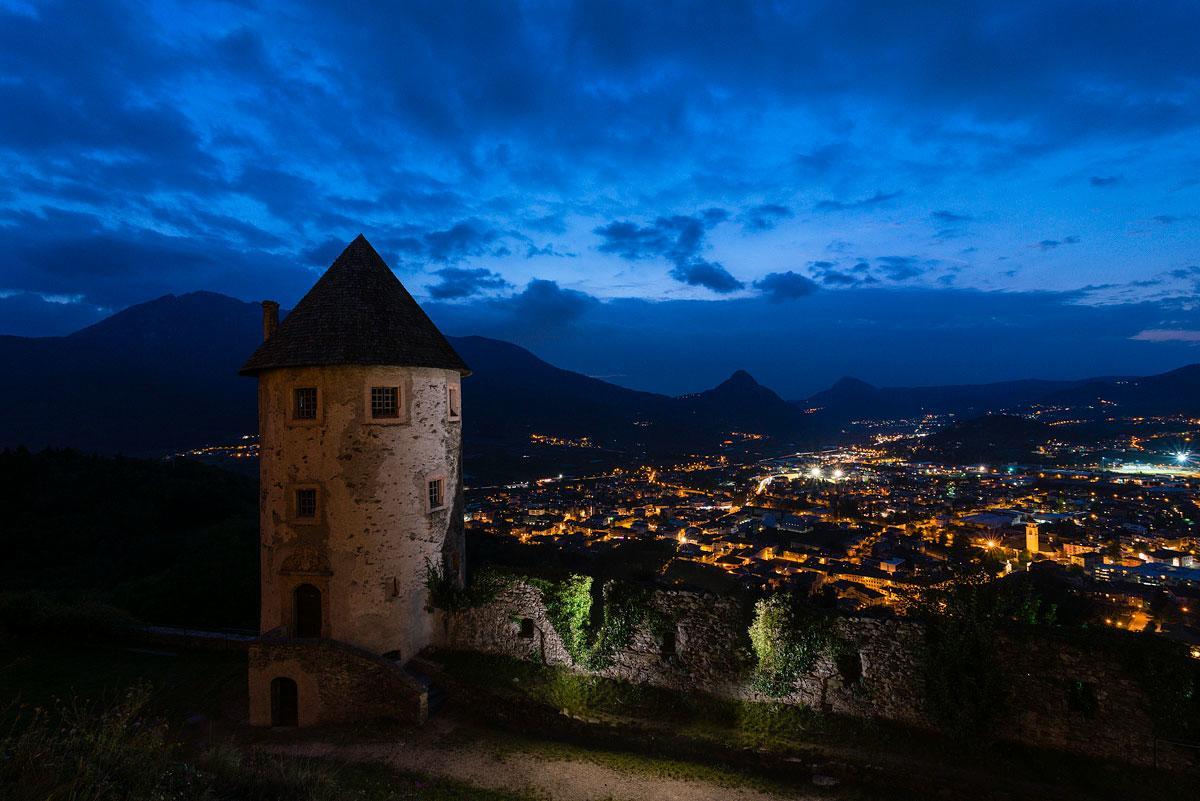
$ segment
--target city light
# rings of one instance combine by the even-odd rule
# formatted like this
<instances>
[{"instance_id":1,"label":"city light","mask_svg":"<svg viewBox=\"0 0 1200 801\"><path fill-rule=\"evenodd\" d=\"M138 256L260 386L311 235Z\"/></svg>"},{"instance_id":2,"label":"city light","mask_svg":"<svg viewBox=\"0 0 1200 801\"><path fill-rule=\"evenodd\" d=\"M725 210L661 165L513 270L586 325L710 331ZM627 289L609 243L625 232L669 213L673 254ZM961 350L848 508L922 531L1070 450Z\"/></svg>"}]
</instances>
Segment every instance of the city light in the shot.
<instances>
[{"instance_id":1,"label":"city light","mask_svg":"<svg viewBox=\"0 0 1200 801\"><path fill-rule=\"evenodd\" d=\"M1191 455L1189 451L1180 451L1175 453L1174 457L1176 462L1179 464L1186 464L1189 460Z\"/></svg>"},{"instance_id":2,"label":"city light","mask_svg":"<svg viewBox=\"0 0 1200 801\"><path fill-rule=\"evenodd\" d=\"M822 478L822 470L818 467L812 467L809 472L809 477L814 479L818 479Z\"/></svg>"},{"instance_id":3,"label":"city light","mask_svg":"<svg viewBox=\"0 0 1200 801\"><path fill-rule=\"evenodd\" d=\"M840 468L835 468L832 472L831 476L833 480L837 480L841 479L845 475L844 471Z\"/></svg>"}]
</instances>

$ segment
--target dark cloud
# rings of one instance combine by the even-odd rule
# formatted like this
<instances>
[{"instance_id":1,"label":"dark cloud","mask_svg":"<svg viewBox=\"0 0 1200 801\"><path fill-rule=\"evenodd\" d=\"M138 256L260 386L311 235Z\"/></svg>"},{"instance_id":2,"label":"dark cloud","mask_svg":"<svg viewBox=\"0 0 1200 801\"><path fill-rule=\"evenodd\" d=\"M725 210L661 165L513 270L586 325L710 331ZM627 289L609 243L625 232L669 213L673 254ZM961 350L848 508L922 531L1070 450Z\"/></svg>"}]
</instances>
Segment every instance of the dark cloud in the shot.
<instances>
[{"instance_id":1,"label":"dark cloud","mask_svg":"<svg viewBox=\"0 0 1200 801\"><path fill-rule=\"evenodd\" d=\"M449 267L438 270L433 273L440 278L440 282L429 286L428 291L431 297L439 300L464 298L510 288L511 284L498 274L483 268L465 268Z\"/></svg>"},{"instance_id":2,"label":"dark cloud","mask_svg":"<svg viewBox=\"0 0 1200 801\"><path fill-rule=\"evenodd\" d=\"M827 286L843 288L863 286L879 283L879 279L872 274L872 267L868 262L862 261L857 262L844 269L840 267L838 262L823 260L809 262L809 269L819 282Z\"/></svg>"},{"instance_id":3,"label":"dark cloud","mask_svg":"<svg viewBox=\"0 0 1200 801\"><path fill-rule=\"evenodd\" d=\"M817 284L811 279L806 276L791 271L766 274L762 279L754 282L754 286L766 297L774 303L797 299L811 294L817 290Z\"/></svg>"},{"instance_id":4,"label":"dark cloud","mask_svg":"<svg viewBox=\"0 0 1200 801\"><path fill-rule=\"evenodd\" d=\"M1177 279L1186 279L1196 277L1200 277L1200 265L1191 265L1186 267L1171 269L1167 274L1171 277Z\"/></svg>"},{"instance_id":5,"label":"dark cloud","mask_svg":"<svg viewBox=\"0 0 1200 801\"><path fill-rule=\"evenodd\" d=\"M1081 241L1078 236L1074 235L1065 237L1061 240L1047 239L1042 240L1036 243L1035 247L1043 251L1052 250L1064 245L1077 244Z\"/></svg>"},{"instance_id":6,"label":"dark cloud","mask_svg":"<svg viewBox=\"0 0 1200 801\"><path fill-rule=\"evenodd\" d=\"M893 281L900 282L922 275L930 267L935 264L927 260L924 261L912 256L885 256L875 259L886 277Z\"/></svg>"},{"instance_id":7,"label":"dark cloud","mask_svg":"<svg viewBox=\"0 0 1200 801\"><path fill-rule=\"evenodd\" d=\"M114 309L180 290L217 290L243 297L277 297L294 300L314 281L315 273L268 251L236 247L219 239L198 236L170 236L126 226L110 227L93 215L45 207L38 214L23 212L0 215L0 279L0 289L60 297L77 297L86 304Z\"/></svg>"},{"instance_id":8,"label":"dark cloud","mask_svg":"<svg viewBox=\"0 0 1200 801\"><path fill-rule=\"evenodd\" d=\"M522 292L503 300L494 301L511 314L521 328L542 331L561 327L574 321L599 302L593 297L583 292L562 288L554 280L532 279Z\"/></svg>"},{"instance_id":9,"label":"dark cloud","mask_svg":"<svg viewBox=\"0 0 1200 801\"><path fill-rule=\"evenodd\" d=\"M720 294L726 294L744 288L744 283L734 277L719 263L706 261L699 259L693 259L672 268L669 274L677 280L690 285L702 286Z\"/></svg>"},{"instance_id":10,"label":"dark cloud","mask_svg":"<svg viewBox=\"0 0 1200 801\"><path fill-rule=\"evenodd\" d=\"M425 274L427 266L460 266L469 259L561 255L586 247L575 220L658 220L670 209L723 205L741 210L769 197L834 213L814 221L815 234L824 242L888 203L924 218L929 206L970 207L991 182L1012 190L986 201L1001 207L971 229L982 266L1005 237L985 224L1001 219L1017 226L1028 209L1060 202L1064 229L1084 231L1093 208L1046 193L1048 163L1080 181L1102 164L1120 165L1124 175L1103 194L1116 202L1196 185L1200 167L1189 147L1200 127L1200 54L1194 3L1098 4L1082 15L1077 4L1033 2L891 5L865 0L710 5L688 15L661 4L580 2L567 8L460 0L439 4L303 4L284 12L250 3L198 5L186 14L156 3L50 1L0 9L0 208L34 217L31 228L4 224L0 290L80 296L104 306L199 288L290 297L361 230L399 269ZM742 284L704 250L711 219L700 213L678 228L635 225L649 241L612 245L623 258L664 258L674 279L725 291ZM1132 275L1098 234L1084 233L1098 268ZM1164 266L1192 257L1181 237L1162 236L1153 252ZM937 241L958 236L965 221L935 217ZM909 253L911 241L899 235L870 252ZM86 224L43 209L54 205L88 217ZM738 215L749 231L772 218ZM824 275L869 276L842 265ZM1186 218L1165 213L1154 219L1166 226Z\"/></svg>"},{"instance_id":11,"label":"dark cloud","mask_svg":"<svg viewBox=\"0 0 1200 801\"><path fill-rule=\"evenodd\" d=\"M678 215L658 218L651 225L643 226L627 221L617 221L598 227L593 231L603 239L598 248L601 252L612 253L630 260L664 258L674 264L669 274L678 281L691 285L703 286L717 293L728 293L743 288L744 283L735 278L719 263L705 260L699 255L705 249L707 232L720 223L728 219L728 212L718 208L711 208L696 216Z\"/></svg>"},{"instance_id":12,"label":"dark cloud","mask_svg":"<svg viewBox=\"0 0 1200 801\"><path fill-rule=\"evenodd\" d=\"M549 244L539 247L531 243L527 243L525 258L533 258L541 256L547 256L559 258L576 258L578 254L571 252L558 250L554 245Z\"/></svg>"},{"instance_id":13,"label":"dark cloud","mask_svg":"<svg viewBox=\"0 0 1200 801\"><path fill-rule=\"evenodd\" d=\"M813 208L818 211L837 211L863 209L877 206L898 198L903 195L903 191L888 192L876 191L873 195L857 200L850 201L824 200L817 203Z\"/></svg>"},{"instance_id":14,"label":"dark cloud","mask_svg":"<svg viewBox=\"0 0 1200 801\"><path fill-rule=\"evenodd\" d=\"M468 257L476 257L484 255L504 255L504 248L496 244L503 234L475 219L460 222L445 230L428 232L422 238L425 256L436 262L453 263Z\"/></svg>"},{"instance_id":15,"label":"dark cloud","mask_svg":"<svg viewBox=\"0 0 1200 801\"><path fill-rule=\"evenodd\" d=\"M959 223L970 222L974 220L972 216L945 210L937 210L930 215L935 221L945 224L955 224Z\"/></svg>"},{"instance_id":16,"label":"dark cloud","mask_svg":"<svg viewBox=\"0 0 1200 801\"><path fill-rule=\"evenodd\" d=\"M741 221L744 228L749 231L764 231L772 229L777 226L780 222L793 216L793 211L787 206L776 204L760 204L749 209L741 215Z\"/></svg>"},{"instance_id":17,"label":"dark cloud","mask_svg":"<svg viewBox=\"0 0 1200 801\"><path fill-rule=\"evenodd\" d=\"M880 283L885 280L894 283L901 283L920 276L942 265L938 259L923 259L913 256L888 255L869 260L859 260L847 265L840 262L824 260L810 262L808 266L811 273L820 283L833 287L864 287Z\"/></svg>"},{"instance_id":18,"label":"dark cloud","mask_svg":"<svg viewBox=\"0 0 1200 801\"><path fill-rule=\"evenodd\" d=\"M1094 187L1108 187L1116 185L1122 181L1122 177L1118 175L1112 176L1090 176L1089 181L1090 185Z\"/></svg>"}]
</instances>

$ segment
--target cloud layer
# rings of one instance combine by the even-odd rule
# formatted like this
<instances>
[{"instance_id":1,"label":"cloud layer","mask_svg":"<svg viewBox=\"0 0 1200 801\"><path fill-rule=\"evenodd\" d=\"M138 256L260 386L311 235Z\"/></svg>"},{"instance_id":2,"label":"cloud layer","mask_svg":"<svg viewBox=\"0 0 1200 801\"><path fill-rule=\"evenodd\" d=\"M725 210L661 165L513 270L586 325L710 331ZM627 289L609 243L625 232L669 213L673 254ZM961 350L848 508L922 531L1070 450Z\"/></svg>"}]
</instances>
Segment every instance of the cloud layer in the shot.
<instances>
[{"instance_id":1,"label":"cloud layer","mask_svg":"<svg viewBox=\"0 0 1200 801\"><path fill-rule=\"evenodd\" d=\"M0 305L9 333L60 333L103 312L167 293L205 289L293 303L348 241L364 231L418 298L527 321L526 331L575 326L624 299L752 303L781 316L816 298L862 292L1054 292L1080 305L1149 303L1156 313L1135 331L1193 330L1177 320L1200 280L1188 270L1200 261L1200 51L1193 42L1200 15L1195 3L962 2L907 5L879 1L710 3L683 15L670 5L613 1L515 5L481 0L362 7L332 2L262 7L249 3L100 0L84 3L0 3ZM892 348L918 348L917 340L896 336Z\"/></svg>"}]
</instances>

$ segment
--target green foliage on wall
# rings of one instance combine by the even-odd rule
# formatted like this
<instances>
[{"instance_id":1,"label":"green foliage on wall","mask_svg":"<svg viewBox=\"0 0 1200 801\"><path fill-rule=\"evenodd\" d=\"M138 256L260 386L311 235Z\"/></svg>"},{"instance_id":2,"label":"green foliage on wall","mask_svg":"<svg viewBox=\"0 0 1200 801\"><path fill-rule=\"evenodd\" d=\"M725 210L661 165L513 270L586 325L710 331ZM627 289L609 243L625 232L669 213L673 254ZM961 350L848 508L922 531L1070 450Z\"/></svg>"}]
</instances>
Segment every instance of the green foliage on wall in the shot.
<instances>
[{"instance_id":1,"label":"green foliage on wall","mask_svg":"<svg viewBox=\"0 0 1200 801\"><path fill-rule=\"evenodd\" d=\"M1128 673L1134 677L1147 697L1149 705L1148 711L1158 736L1195 742L1200 740L1200 661L1189 657L1186 646L1181 643L1169 641L1151 632L1135 635L1125 632L1112 632L1110 639Z\"/></svg>"},{"instance_id":2,"label":"green foliage on wall","mask_svg":"<svg viewBox=\"0 0 1200 801\"><path fill-rule=\"evenodd\" d=\"M929 594L922 601L920 613L926 620L926 712L944 733L958 740L987 740L1007 701L1009 689L998 654L1000 626L1006 621L1035 622L1039 608L1022 595L1015 595L981 577L964 577L948 587Z\"/></svg>"},{"instance_id":3,"label":"green foliage on wall","mask_svg":"<svg viewBox=\"0 0 1200 801\"><path fill-rule=\"evenodd\" d=\"M600 670L610 666L619 652L628 646L639 629L647 628L660 640L674 628L674 621L654 607L652 590L625 582L611 581L604 584L601 609L593 610L593 579L589 576L570 574L557 580L527 579L540 592L551 624L560 637L567 652L576 666L592 670Z\"/></svg>"},{"instance_id":4,"label":"green foliage on wall","mask_svg":"<svg viewBox=\"0 0 1200 801\"><path fill-rule=\"evenodd\" d=\"M757 662L751 681L755 689L770 697L783 697L794 691L799 680L812 671L822 655L834 660L848 648L837 633L832 616L827 612L807 604L799 597L780 593L756 602L754 618L749 630L751 644Z\"/></svg>"},{"instance_id":5,"label":"green foliage on wall","mask_svg":"<svg viewBox=\"0 0 1200 801\"><path fill-rule=\"evenodd\" d=\"M558 580L530 579L531 583L539 590L546 608L548 619L562 641L565 649L575 664L582 667L588 667L592 639L589 635L592 601L591 594L593 579L589 576L570 574Z\"/></svg>"},{"instance_id":6,"label":"green foliage on wall","mask_svg":"<svg viewBox=\"0 0 1200 801\"><path fill-rule=\"evenodd\" d=\"M606 584L604 588L603 622L589 658L591 666L595 669L606 667L611 664L616 654L628 646L639 629L647 628L660 644L666 635L674 631L675 621L653 605L653 592L647 588L627 583L614 581Z\"/></svg>"},{"instance_id":7,"label":"green foliage on wall","mask_svg":"<svg viewBox=\"0 0 1200 801\"><path fill-rule=\"evenodd\" d=\"M426 559L426 574L425 583L428 593L428 604L430 609L441 609L447 611L461 611L483 606L493 601L500 593L514 582L515 578L503 572L488 568L484 568L474 574L465 586L460 586L455 577L451 575L440 565Z\"/></svg>"}]
</instances>

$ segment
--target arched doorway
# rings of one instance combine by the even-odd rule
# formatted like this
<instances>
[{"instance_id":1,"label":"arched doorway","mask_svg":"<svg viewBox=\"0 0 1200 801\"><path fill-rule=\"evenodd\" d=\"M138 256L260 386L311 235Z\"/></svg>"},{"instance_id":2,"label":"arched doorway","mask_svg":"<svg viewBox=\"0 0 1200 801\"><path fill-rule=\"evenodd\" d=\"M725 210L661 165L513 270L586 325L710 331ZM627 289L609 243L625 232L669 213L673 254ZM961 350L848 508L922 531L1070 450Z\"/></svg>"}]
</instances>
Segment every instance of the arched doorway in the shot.
<instances>
[{"instance_id":1,"label":"arched doorway","mask_svg":"<svg viewBox=\"0 0 1200 801\"><path fill-rule=\"evenodd\" d=\"M322 634L322 618L321 591L311 584L302 584L297 586L293 593L294 599L293 620L294 636L298 638L319 638Z\"/></svg>"},{"instance_id":2,"label":"arched doorway","mask_svg":"<svg viewBox=\"0 0 1200 801\"><path fill-rule=\"evenodd\" d=\"M298 691L296 682L290 678L278 677L271 681L271 725L275 727L294 727L298 725Z\"/></svg>"}]
</instances>

